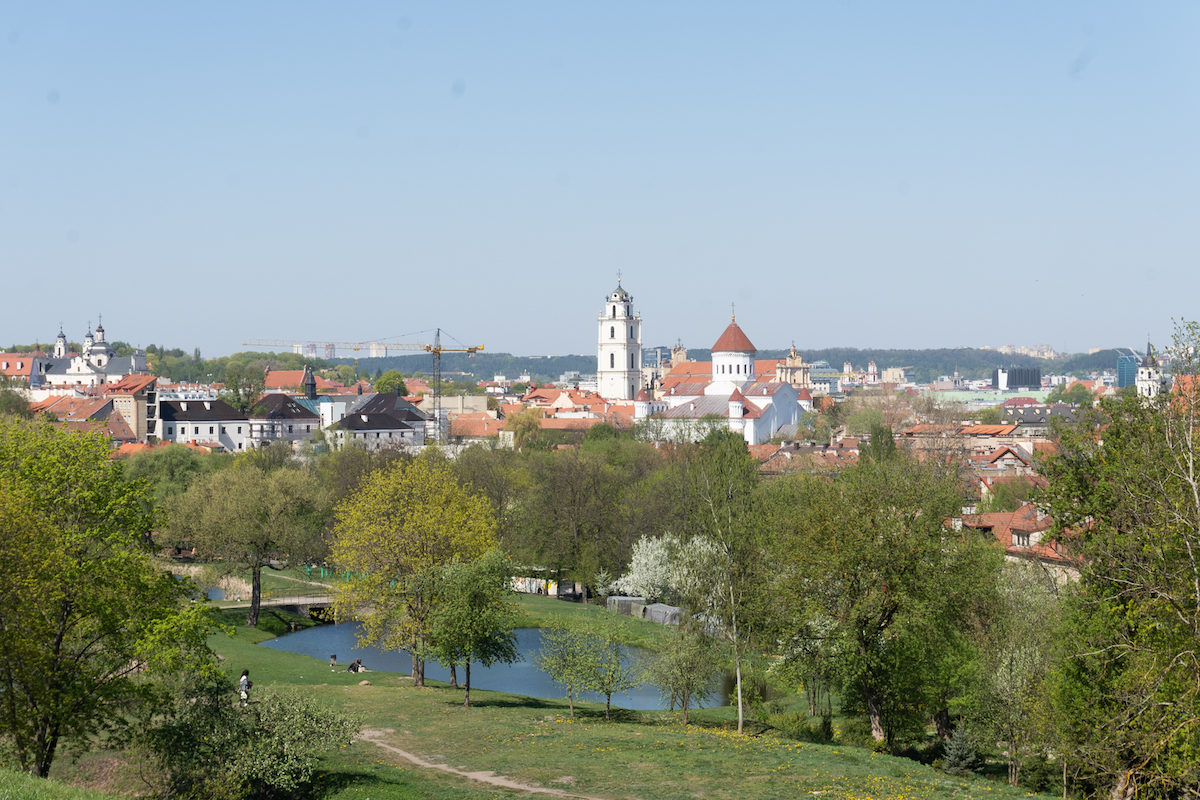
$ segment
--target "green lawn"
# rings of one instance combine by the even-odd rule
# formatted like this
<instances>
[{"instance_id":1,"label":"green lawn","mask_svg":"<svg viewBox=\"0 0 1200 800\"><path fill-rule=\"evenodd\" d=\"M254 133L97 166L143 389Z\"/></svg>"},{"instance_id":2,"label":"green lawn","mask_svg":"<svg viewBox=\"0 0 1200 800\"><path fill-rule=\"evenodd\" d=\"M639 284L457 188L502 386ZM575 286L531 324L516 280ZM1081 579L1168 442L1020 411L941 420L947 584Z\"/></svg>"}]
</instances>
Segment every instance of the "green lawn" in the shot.
<instances>
[{"instance_id":1,"label":"green lawn","mask_svg":"<svg viewBox=\"0 0 1200 800\"><path fill-rule=\"evenodd\" d=\"M44 780L19 772L0 767L0 800L113 800L117 795L105 794L75 787L52 780Z\"/></svg>"},{"instance_id":2,"label":"green lawn","mask_svg":"<svg viewBox=\"0 0 1200 800\"><path fill-rule=\"evenodd\" d=\"M915 762L851 747L805 744L767 732L757 735L736 735L730 707L693 712L694 725L681 726L677 712L620 712L616 721L604 723L602 705L583 704L571 720L564 700L544 700L481 690L472 691L473 708L461 708L462 692L436 684L416 690L406 676L374 672L366 674L372 685L358 686L361 676L332 671L320 660L256 646L265 634L239 627L236 638L214 637L212 644L224 657L231 675L249 667L257 685L300 687L327 703L357 715L382 741L430 760L468 771L489 771L523 783L610 798L693 799L699 794L709 798L784 798L813 792L851 800L949 800L953 798L1025 798L1027 792L989 781L955 779ZM509 797L514 793L415 766L392 753L363 741L326 757L320 781L333 798L371 797L375 800L417 797L452 798ZM546 625L601 610L534 596L520 601L529 617ZM629 620L631 631L651 623Z\"/></svg>"},{"instance_id":3,"label":"green lawn","mask_svg":"<svg viewBox=\"0 0 1200 800\"><path fill-rule=\"evenodd\" d=\"M244 617L241 611L224 611L225 621L235 635L215 634L209 639L231 677L249 668L257 691L273 687L299 689L321 702L359 716L365 729L384 743L465 772L491 772L517 782L595 797L667 800L773 798L820 795L847 800L1017 800L1029 794L995 781L955 779L922 764L843 745L815 745L794 741L760 725L751 726L751 735L736 734L733 709L726 707L694 711L690 727L680 724L678 713L617 711L614 721L606 724L600 704L582 704L571 719L564 699L539 699L477 689L472 692L473 708L463 709L461 691L435 682L418 690L407 676L377 672L361 675L330 671L325 661L260 646L256 643L308 620L273 608L265 613L260 630L236 625ZM339 800L471 800L524 797L528 794L417 766L394 753L364 740L324 755L318 770L316 798ZM518 599L530 623L554 624L605 611L536 596ZM0 773L0 799L31 797L40 800L100 800L101 796L42 782L33 786L51 793L40 795L22 792L24 777ZM625 620L627 635L645 644L652 645L663 633L638 620ZM64 758L54 773L79 780L88 773L86 760L73 768Z\"/></svg>"}]
</instances>

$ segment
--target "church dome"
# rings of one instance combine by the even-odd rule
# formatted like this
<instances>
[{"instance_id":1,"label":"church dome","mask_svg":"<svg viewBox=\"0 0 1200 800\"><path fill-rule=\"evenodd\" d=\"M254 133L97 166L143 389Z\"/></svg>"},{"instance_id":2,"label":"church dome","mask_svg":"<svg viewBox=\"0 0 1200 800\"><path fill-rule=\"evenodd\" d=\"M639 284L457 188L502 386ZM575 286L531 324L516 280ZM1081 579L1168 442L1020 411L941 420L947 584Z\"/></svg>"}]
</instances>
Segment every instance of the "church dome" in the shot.
<instances>
[{"instance_id":1,"label":"church dome","mask_svg":"<svg viewBox=\"0 0 1200 800\"><path fill-rule=\"evenodd\" d=\"M725 352L756 353L755 347L735 321L732 321L711 348L711 352Z\"/></svg>"}]
</instances>

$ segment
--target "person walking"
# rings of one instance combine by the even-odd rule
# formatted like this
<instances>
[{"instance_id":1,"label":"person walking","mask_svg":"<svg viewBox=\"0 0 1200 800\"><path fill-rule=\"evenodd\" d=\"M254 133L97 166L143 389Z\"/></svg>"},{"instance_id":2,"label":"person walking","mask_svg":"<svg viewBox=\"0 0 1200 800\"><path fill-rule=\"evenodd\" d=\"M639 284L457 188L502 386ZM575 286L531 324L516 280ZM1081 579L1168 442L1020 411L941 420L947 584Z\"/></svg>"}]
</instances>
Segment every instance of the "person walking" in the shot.
<instances>
[{"instance_id":1,"label":"person walking","mask_svg":"<svg viewBox=\"0 0 1200 800\"><path fill-rule=\"evenodd\" d=\"M253 684L249 677L249 670L245 669L242 673L239 682L239 696L242 702L243 706L248 706L249 692Z\"/></svg>"}]
</instances>

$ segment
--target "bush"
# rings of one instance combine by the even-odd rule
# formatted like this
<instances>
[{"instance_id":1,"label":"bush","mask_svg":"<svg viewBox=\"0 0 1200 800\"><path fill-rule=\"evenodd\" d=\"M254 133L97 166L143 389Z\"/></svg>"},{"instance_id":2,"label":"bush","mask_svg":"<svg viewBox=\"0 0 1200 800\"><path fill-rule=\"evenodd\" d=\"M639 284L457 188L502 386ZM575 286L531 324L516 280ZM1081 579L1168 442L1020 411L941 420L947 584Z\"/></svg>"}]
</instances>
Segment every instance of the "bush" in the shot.
<instances>
[{"instance_id":1,"label":"bush","mask_svg":"<svg viewBox=\"0 0 1200 800\"><path fill-rule=\"evenodd\" d=\"M983 763L976 748L969 735L965 726L960 724L955 730L946 744L942 764L943 771L950 775L963 776L973 774L982 767Z\"/></svg>"},{"instance_id":2,"label":"bush","mask_svg":"<svg viewBox=\"0 0 1200 800\"><path fill-rule=\"evenodd\" d=\"M833 741L834 736L833 731L832 718L826 714L819 721L811 722L805 713L797 711L768 715L766 722L789 737L801 741L818 744L827 744Z\"/></svg>"}]
</instances>

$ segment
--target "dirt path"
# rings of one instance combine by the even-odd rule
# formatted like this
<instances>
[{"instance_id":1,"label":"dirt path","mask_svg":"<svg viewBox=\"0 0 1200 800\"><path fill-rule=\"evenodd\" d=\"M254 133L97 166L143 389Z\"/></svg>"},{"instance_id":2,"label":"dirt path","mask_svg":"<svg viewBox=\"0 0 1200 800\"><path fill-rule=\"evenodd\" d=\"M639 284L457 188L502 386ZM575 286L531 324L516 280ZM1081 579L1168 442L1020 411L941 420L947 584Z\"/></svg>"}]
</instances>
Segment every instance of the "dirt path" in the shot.
<instances>
[{"instance_id":1,"label":"dirt path","mask_svg":"<svg viewBox=\"0 0 1200 800\"><path fill-rule=\"evenodd\" d=\"M568 792L564 790L540 787L520 783L497 775L491 771L465 771L443 764L433 763L402 749L382 741L383 731L367 729L361 732L359 738L395 754L420 767L436 770L495 786L525 792L567 798L578 798L582 800L608 800L599 797Z\"/></svg>"},{"instance_id":2,"label":"dirt path","mask_svg":"<svg viewBox=\"0 0 1200 800\"><path fill-rule=\"evenodd\" d=\"M332 584L324 583L312 580L308 580L286 575L278 574L271 576L278 579L293 581L298 583L322 587L330 589L334 588Z\"/></svg>"}]
</instances>

